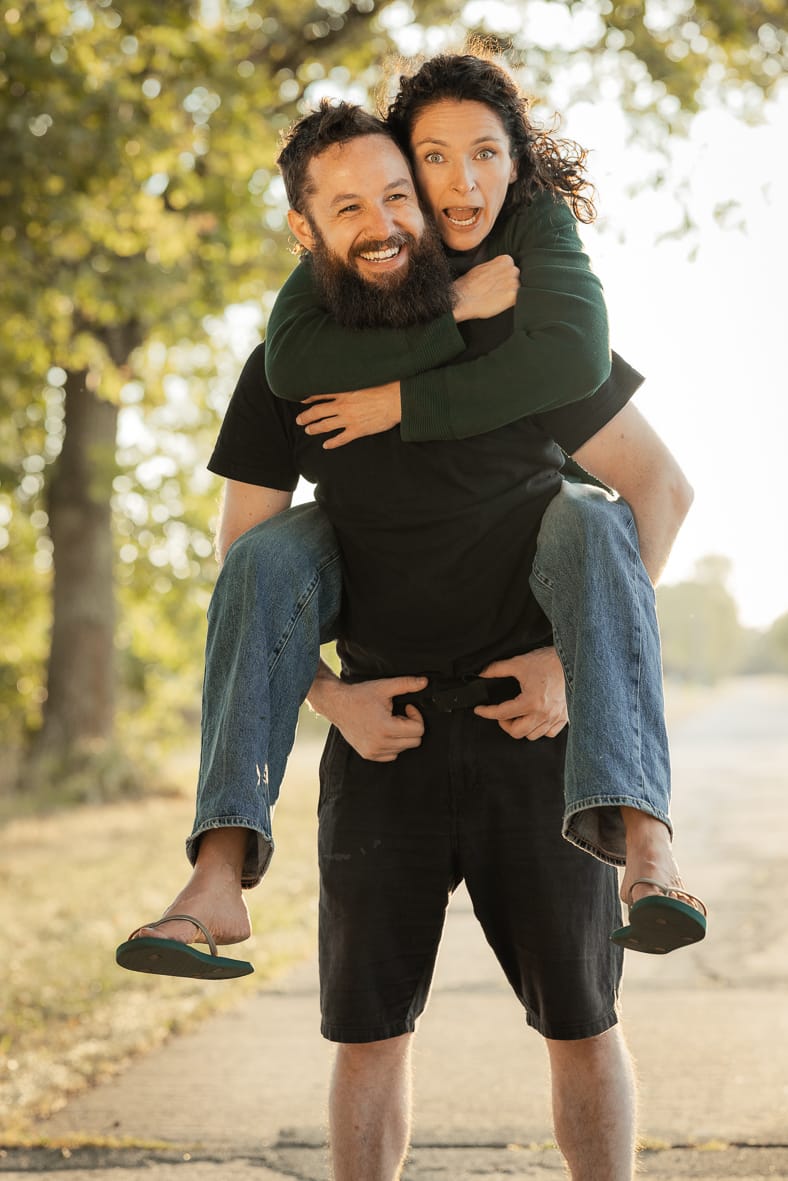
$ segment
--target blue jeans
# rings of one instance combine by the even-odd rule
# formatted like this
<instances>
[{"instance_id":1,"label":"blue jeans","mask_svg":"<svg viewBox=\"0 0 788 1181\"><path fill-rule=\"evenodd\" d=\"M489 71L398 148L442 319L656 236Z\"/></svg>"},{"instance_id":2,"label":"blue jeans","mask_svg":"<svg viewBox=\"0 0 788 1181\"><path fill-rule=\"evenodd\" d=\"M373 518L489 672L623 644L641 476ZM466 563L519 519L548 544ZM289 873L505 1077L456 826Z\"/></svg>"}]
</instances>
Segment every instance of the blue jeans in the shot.
<instances>
[{"instance_id":1,"label":"blue jeans","mask_svg":"<svg viewBox=\"0 0 788 1181\"><path fill-rule=\"evenodd\" d=\"M644 811L664 822L670 830L670 769L668 742L665 724L660 641L654 591L640 556L636 526L629 505L596 487L566 481L543 515L530 582L535 597L551 622L555 645L565 673L569 720L565 773L564 837L610 864L625 864L625 835L619 807L623 805Z\"/></svg>"},{"instance_id":2,"label":"blue jeans","mask_svg":"<svg viewBox=\"0 0 788 1181\"><path fill-rule=\"evenodd\" d=\"M295 735L299 710L317 673L320 645L334 638L341 597L341 561L332 528L315 504L294 507L247 531L229 548L210 602L202 704L201 753L194 826L186 847L190 862L195 862L200 835L218 827L243 827L250 830L242 878L244 886L255 886L267 869L273 850L271 819Z\"/></svg>"},{"instance_id":3,"label":"blue jeans","mask_svg":"<svg viewBox=\"0 0 788 1181\"><path fill-rule=\"evenodd\" d=\"M625 849L620 804L642 809L668 823L669 763L662 705L661 659L653 590L639 556L635 524L628 506L597 489L565 482L545 513L531 582L534 594L553 625L555 641L565 671L570 722L567 745L564 835L573 843L611 864L624 864ZM295 735L298 711L316 674L320 646L335 636L341 597L341 562L332 529L315 504L295 507L247 531L229 549L210 604L203 697L202 742L195 823L186 848L193 864L201 835L212 828L232 826L251 830L242 877L245 886L256 885L267 868L273 849L271 818Z\"/></svg>"}]
</instances>

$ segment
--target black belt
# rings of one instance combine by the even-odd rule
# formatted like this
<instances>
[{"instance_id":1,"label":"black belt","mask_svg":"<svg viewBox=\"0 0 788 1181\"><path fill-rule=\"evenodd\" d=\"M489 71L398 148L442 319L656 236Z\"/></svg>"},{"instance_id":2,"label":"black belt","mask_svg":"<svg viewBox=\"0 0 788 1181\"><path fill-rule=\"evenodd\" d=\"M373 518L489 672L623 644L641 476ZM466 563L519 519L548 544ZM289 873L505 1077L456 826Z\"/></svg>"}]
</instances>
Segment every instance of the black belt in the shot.
<instances>
[{"instance_id":1,"label":"black belt","mask_svg":"<svg viewBox=\"0 0 788 1181\"><path fill-rule=\"evenodd\" d=\"M471 708L480 705L491 705L510 700L518 696L521 690L519 681L514 677L501 677L485 678L472 675L455 680L431 679L427 687L415 692L396 696L393 700L393 712L398 715L404 714L404 706L411 703L419 709L444 713Z\"/></svg>"}]
</instances>

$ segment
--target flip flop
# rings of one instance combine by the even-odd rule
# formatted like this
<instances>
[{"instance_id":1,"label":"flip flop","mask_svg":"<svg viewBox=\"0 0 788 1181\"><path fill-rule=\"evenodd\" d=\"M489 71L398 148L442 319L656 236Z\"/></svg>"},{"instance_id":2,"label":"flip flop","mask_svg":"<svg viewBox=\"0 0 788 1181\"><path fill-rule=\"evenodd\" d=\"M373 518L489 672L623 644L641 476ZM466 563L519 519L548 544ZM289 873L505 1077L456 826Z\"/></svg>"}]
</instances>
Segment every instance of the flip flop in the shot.
<instances>
[{"instance_id":1,"label":"flip flop","mask_svg":"<svg viewBox=\"0 0 788 1181\"><path fill-rule=\"evenodd\" d=\"M200 920L188 915L174 914L144 925L152 928L177 919L193 923L204 935L209 948L209 955L185 943L170 939L147 936L134 937L136 932L116 949L116 961L122 968L140 972L198 979L229 979L248 975L255 970L250 962L218 956L216 941L204 924Z\"/></svg>"},{"instance_id":2,"label":"flip flop","mask_svg":"<svg viewBox=\"0 0 788 1181\"><path fill-rule=\"evenodd\" d=\"M627 949L653 954L665 954L671 951L701 941L705 936L707 927L706 920L707 909L704 903L679 887L668 887L653 879L643 878L634 882L630 890L630 899L635 886L642 884L656 886L661 895L648 895L629 906L629 925L614 931L610 937L613 942ZM682 901L682 898L691 900L695 905Z\"/></svg>"}]
</instances>

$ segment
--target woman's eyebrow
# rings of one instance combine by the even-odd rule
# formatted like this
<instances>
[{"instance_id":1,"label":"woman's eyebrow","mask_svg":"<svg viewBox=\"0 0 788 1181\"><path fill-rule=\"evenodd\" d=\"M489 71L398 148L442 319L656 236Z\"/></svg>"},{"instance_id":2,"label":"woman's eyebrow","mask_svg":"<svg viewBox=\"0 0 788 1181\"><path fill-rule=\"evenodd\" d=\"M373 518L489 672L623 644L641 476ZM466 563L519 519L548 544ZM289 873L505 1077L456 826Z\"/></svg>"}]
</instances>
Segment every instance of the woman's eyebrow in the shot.
<instances>
[{"instance_id":1,"label":"woman's eyebrow","mask_svg":"<svg viewBox=\"0 0 788 1181\"><path fill-rule=\"evenodd\" d=\"M437 138L429 136L414 142L413 147L416 148L429 144L442 147L449 146L447 142ZM491 141L500 142L504 142L504 137L496 133L481 135L472 141L469 146L475 146L481 143Z\"/></svg>"}]
</instances>

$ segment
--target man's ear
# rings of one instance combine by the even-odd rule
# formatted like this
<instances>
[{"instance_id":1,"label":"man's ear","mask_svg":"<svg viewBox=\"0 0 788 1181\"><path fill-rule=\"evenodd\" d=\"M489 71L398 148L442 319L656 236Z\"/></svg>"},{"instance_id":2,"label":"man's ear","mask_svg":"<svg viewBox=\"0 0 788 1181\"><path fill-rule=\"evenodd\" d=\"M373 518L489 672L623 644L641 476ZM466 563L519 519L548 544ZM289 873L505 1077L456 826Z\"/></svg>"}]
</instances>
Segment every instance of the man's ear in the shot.
<instances>
[{"instance_id":1,"label":"man's ear","mask_svg":"<svg viewBox=\"0 0 788 1181\"><path fill-rule=\"evenodd\" d=\"M306 216L292 209L289 209L287 215L288 224L291 231L294 236L303 247L310 251L314 249L316 240L308 219Z\"/></svg>"}]
</instances>

